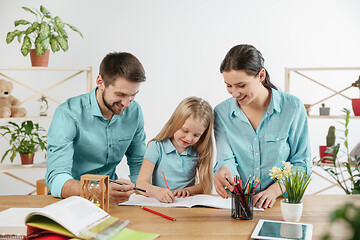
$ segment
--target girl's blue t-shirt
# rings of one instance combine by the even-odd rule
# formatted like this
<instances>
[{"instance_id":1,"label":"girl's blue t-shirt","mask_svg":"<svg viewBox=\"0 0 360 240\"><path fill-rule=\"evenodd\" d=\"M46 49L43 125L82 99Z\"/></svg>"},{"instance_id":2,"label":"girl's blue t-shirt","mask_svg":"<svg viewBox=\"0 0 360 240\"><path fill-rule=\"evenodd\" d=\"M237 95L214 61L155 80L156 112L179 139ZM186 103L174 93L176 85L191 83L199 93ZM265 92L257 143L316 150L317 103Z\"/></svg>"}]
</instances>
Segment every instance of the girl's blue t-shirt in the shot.
<instances>
[{"instance_id":1,"label":"girl's blue t-shirt","mask_svg":"<svg viewBox=\"0 0 360 240\"><path fill-rule=\"evenodd\" d=\"M164 171L170 190L175 190L184 188L189 186L193 186L195 183L196 168L198 163L199 155L192 147L188 147L183 153L179 154L170 139L165 139L161 141L153 141L149 143L147 148L145 154L144 158L154 163L155 165L152 177L152 184L159 187L167 188L162 172L162 170Z\"/></svg>"}]
</instances>

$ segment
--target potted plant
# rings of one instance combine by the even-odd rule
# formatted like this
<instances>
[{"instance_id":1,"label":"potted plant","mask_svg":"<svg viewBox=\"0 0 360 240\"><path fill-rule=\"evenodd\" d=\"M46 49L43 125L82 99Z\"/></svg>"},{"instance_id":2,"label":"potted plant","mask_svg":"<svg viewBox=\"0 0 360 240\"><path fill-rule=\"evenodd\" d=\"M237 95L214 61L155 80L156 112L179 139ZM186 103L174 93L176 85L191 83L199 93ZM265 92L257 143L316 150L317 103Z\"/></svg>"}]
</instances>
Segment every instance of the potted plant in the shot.
<instances>
[{"instance_id":1,"label":"potted plant","mask_svg":"<svg viewBox=\"0 0 360 240\"><path fill-rule=\"evenodd\" d=\"M285 221L296 222L300 220L302 214L303 202L301 201L306 189L311 181L310 175L307 175L306 168L302 167L296 167L295 169L291 169L293 165L289 162L282 161L282 168L277 167L273 167L270 171L270 175L272 179L277 180L281 191L284 198L281 202L281 209L282 215ZM281 183L285 186L286 192L286 196L283 190Z\"/></svg>"},{"instance_id":2,"label":"potted plant","mask_svg":"<svg viewBox=\"0 0 360 240\"><path fill-rule=\"evenodd\" d=\"M9 122L3 126L0 126L1 131L0 135L4 137L9 135L9 139L10 149L6 150L1 160L1 164L9 153L10 155L10 160L12 163L17 153L19 153L21 158L22 164L27 165L32 164L35 152L40 149L46 153L47 147L46 130L39 126L39 124L35 124L30 120L23 122L19 125L14 122Z\"/></svg>"},{"instance_id":3,"label":"potted plant","mask_svg":"<svg viewBox=\"0 0 360 240\"><path fill-rule=\"evenodd\" d=\"M335 145L329 148L332 150L327 153L331 153L331 155L320 159L318 163L339 185L343 189L346 194L360 194L360 156L356 156L352 157L349 152L348 137L349 130L348 127L350 115L350 111L346 108L342 110L345 112L345 120L344 127L345 125L344 136L344 141L345 151L340 151L340 144ZM340 162L338 154L341 152L345 153L346 161ZM330 160L331 164L323 164L322 161L324 159Z\"/></svg>"},{"instance_id":4,"label":"potted plant","mask_svg":"<svg viewBox=\"0 0 360 240\"><path fill-rule=\"evenodd\" d=\"M330 110L330 108L329 107L325 107L325 105L323 102L321 106L323 106L319 108L319 112L320 116L329 116Z\"/></svg>"},{"instance_id":5,"label":"potted plant","mask_svg":"<svg viewBox=\"0 0 360 240\"><path fill-rule=\"evenodd\" d=\"M68 50L68 35L65 29L66 26L78 33L83 37L82 33L75 27L67 23L64 23L58 16L52 17L50 12L44 7L40 5L40 11L36 9L32 10L26 7L21 7L25 10L36 16L36 20L32 22L25 20L18 20L14 22L15 27L22 25L27 27L22 30L17 29L7 34L6 41L9 45L17 36L17 40L21 43L22 41L21 52L25 57L30 51L33 66L48 66L49 50L49 45L54 53L62 49L64 52ZM38 56L43 56L44 60L36 60ZM33 45L35 49L31 49Z\"/></svg>"},{"instance_id":6,"label":"potted plant","mask_svg":"<svg viewBox=\"0 0 360 240\"><path fill-rule=\"evenodd\" d=\"M321 160L321 162L326 163L332 163L331 159L325 158L325 156L331 157L332 155L332 151L333 149L329 147L331 147L335 145L336 136L335 138L335 128L334 126L330 126L328 130L328 133L326 137L326 146L319 146L319 153Z\"/></svg>"},{"instance_id":7,"label":"potted plant","mask_svg":"<svg viewBox=\"0 0 360 240\"><path fill-rule=\"evenodd\" d=\"M352 105L353 111L355 116L360 116L360 98L353 98L352 101ZM353 83L352 84L353 87L357 87L359 90L359 94L360 92L360 75L358 79L359 80L357 80ZM359 95L360 97L360 94Z\"/></svg>"}]
</instances>

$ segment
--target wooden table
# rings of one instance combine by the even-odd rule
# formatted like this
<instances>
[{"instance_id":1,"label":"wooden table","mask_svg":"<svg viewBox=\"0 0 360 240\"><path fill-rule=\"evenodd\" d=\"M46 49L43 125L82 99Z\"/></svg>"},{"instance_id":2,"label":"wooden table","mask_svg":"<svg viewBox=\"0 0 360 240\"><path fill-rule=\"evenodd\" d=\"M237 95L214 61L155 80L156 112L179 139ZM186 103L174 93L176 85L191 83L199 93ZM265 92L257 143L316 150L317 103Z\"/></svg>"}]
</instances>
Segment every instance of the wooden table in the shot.
<instances>
[{"instance_id":1,"label":"wooden table","mask_svg":"<svg viewBox=\"0 0 360 240\"><path fill-rule=\"evenodd\" d=\"M160 234L159 239L236 239L251 239L250 236L259 219L282 220L280 209L280 200L279 198L273 207L262 212L254 211L254 220L235 220L230 217L230 210L207 208L203 207L185 208L165 208L153 207L153 209L175 218L177 221L171 221L143 210L139 207L135 206L118 206L114 203L110 204L110 214L117 217L130 220L128 228L137 231L156 233ZM304 198L304 208L302 217L300 221L304 223L309 223L314 224L313 239L319 239L329 227L328 214L332 211L346 202L353 202L360 206L360 195L347 196L341 195L306 195ZM11 207L42 207L60 200L47 195L43 196L25 195L20 196L0 196L0 211L4 210ZM344 228L340 231L346 231Z\"/></svg>"}]
</instances>

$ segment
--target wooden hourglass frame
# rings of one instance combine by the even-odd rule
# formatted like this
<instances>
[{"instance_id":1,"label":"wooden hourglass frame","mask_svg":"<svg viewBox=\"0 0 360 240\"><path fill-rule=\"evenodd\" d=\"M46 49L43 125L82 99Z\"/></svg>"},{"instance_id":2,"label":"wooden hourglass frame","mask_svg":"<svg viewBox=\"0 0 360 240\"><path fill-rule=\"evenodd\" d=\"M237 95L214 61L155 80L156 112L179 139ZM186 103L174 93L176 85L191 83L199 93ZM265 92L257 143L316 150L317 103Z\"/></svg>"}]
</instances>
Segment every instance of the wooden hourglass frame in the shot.
<instances>
[{"instance_id":1,"label":"wooden hourglass frame","mask_svg":"<svg viewBox=\"0 0 360 240\"><path fill-rule=\"evenodd\" d=\"M105 175L86 174L81 176L80 196L86 199L89 199L91 194L89 191L89 184L91 184L91 181L97 181L99 184L100 190L99 194L100 208L107 212L109 212L109 176Z\"/></svg>"}]
</instances>

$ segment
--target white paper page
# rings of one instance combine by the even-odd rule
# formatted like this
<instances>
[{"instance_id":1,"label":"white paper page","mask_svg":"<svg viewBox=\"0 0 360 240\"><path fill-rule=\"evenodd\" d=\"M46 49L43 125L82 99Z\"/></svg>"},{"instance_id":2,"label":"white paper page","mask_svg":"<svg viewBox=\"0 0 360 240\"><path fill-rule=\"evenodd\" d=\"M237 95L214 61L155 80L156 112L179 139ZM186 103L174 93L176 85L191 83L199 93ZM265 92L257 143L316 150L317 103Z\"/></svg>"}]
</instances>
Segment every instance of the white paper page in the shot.
<instances>
[{"instance_id":1,"label":"white paper page","mask_svg":"<svg viewBox=\"0 0 360 240\"><path fill-rule=\"evenodd\" d=\"M120 205L128 205L143 206L166 207L184 207L201 206L205 206L217 208L227 209L231 209L231 198L225 199L218 196L207 195L205 194L201 194L184 198L175 198L175 203L163 203L158 200L154 197L147 197L140 195L132 194L127 202L117 204ZM254 207L254 211L263 211L265 210Z\"/></svg>"},{"instance_id":2,"label":"white paper page","mask_svg":"<svg viewBox=\"0 0 360 240\"><path fill-rule=\"evenodd\" d=\"M10 208L1 212L0 213L0 234L19 234L26 235L27 226L26 228L25 223L24 218L31 212L39 210L41 208Z\"/></svg>"},{"instance_id":3,"label":"white paper page","mask_svg":"<svg viewBox=\"0 0 360 240\"><path fill-rule=\"evenodd\" d=\"M94 204L87 200L81 197L77 196L72 196L56 203L47 206L39 210L38 212L52 219L64 227L77 236L83 232L89 229L94 226L94 222L97 224L111 216L110 215Z\"/></svg>"}]
</instances>

